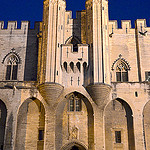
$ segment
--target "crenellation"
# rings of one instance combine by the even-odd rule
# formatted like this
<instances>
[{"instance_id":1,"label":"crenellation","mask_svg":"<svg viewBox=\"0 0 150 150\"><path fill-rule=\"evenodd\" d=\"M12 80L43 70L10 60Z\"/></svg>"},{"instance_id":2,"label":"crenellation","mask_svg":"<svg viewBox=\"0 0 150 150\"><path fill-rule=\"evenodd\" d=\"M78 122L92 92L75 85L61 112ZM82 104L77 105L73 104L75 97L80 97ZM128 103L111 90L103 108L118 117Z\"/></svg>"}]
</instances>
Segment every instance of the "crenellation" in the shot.
<instances>
[{"instance_id":1,"label":"crenellation","mask_svg":"<svg viewBox=\"0 0 150 150\"><path fill-rule=\"evenodd\" d=\"M146 20L147 19L137 19L135 22L135 23L137 27L138 28L142 30L142 28L146 28L147 27Z\"/></svg>"},{"instance_id":2,"label":"crenellation","mask_svg":"<svg viewBox=\"0 0 150 150\"><path fill-rule=\"evenodd\" d=\"M18 33L18 31L21 31L20 33L24 33L25 32L21 32L24 31L33 30L34 31L34 30L37 31L39 30L39 26L40 22L35 22L34 27L33 29L31 28L30 27L30 22L28 21L21 21L21 26L22 27L18 28L17 23L17 21L8 21L7 26L7 28L4 28L4 21L0 21L0 29L2 33L4 30L5 34L7 30L8 32L13 31L12 34L14 33ZM27 31L26 33L28 33Z\"/></svg>"},{"instance_id":3,"label":"crenellation","mask_svg":"<svg viewBox=\"0 0 150 150\"><path fill-rule=\"evenodd\" d=\"M121 24L122 29L131 29L131 20L123 20L122 19Z\"/></svg>"},{"instance_id":4,"label":"crenellation","mask_svg":"<svg viewBox=\"0 0 150 150\"><path fill-rule=\"evenodd\" d=\"M8 30L12 30L17 29L17 21L8 21L7 28Z\"/></svg>"},{"instance_id":5,"label":"crenellation","mask_svg":"<svg viewBox=\"0 0 150 150\"><path fill-rule=\"evenodd\" d=\"M0 30L4 28L4 21L0 21Z\"/></svg>"}]
</instances>

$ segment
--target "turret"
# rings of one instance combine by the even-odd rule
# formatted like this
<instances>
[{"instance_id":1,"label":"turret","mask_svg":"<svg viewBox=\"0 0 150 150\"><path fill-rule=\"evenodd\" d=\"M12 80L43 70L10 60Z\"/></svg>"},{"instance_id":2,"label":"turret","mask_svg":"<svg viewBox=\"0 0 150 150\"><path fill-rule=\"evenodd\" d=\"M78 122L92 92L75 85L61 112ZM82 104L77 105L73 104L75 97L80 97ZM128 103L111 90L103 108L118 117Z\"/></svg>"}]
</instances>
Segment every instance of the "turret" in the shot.
<instances>
[{"instance_id":1,"label":"turret","mask_svg":"<svg viewBox=\"0 0 150 150\"><path fill-rule=\"evenodd\" d=\"M90 59L91 79L91 83L103 83L110 84L110 73L109 54L109 48L108 39L109 35L108 28L108 1L106 0L95 0L97 1L91 0L87 0L86 3L87 23L87 38L87 42L90 46Z\"/></svg>"},{"instance_id":2,"label":"turret","mask_svg":"<svg viewBox=\"0 0 150 150\"><path fill-rule=\"evenodd\" d=\"M60 73L60 54L61 44L64 44L64 39L65 21L65 16L66 2L63 0L45 0L44 3L43 21L42 34L41 52L40 57L41 61L39 64L39 82L42 83L47 82L51 82L55 83L58 82L59 78L57 77L56 72Z\"/></svg>"}]
</instances>

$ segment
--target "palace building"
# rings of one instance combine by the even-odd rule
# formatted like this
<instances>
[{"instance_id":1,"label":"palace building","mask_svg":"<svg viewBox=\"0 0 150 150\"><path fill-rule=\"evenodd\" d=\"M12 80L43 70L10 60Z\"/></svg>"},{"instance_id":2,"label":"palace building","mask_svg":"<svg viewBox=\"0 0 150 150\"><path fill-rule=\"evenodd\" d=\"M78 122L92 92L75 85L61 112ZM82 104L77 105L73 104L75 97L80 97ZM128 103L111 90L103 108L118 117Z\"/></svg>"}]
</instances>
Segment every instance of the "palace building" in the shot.
<instances>
[{"instance_id":1,"label":"palace building","mask_svg":"<svg viewBox=\"0 0 150 150\"><path fill-rule=\"evenodd\" d=\"M6 29L2 20L0 23L0 150L150 150L150 58L150 28L146 26L146 19L139 19L135 21L135 28L131 28L131 20L122 20L122 27L118 28L116 20L109 20L107 0L86 0L85 5L85 10L76 12L76 19L72 19L72 11L66 11L66 0L44 0L43 5L43 22L35 22L35 28L30 30L29 21L22 21L20 30L17 27L17 22L13 21L9 21Z\"/></svg>"}]
</instances>

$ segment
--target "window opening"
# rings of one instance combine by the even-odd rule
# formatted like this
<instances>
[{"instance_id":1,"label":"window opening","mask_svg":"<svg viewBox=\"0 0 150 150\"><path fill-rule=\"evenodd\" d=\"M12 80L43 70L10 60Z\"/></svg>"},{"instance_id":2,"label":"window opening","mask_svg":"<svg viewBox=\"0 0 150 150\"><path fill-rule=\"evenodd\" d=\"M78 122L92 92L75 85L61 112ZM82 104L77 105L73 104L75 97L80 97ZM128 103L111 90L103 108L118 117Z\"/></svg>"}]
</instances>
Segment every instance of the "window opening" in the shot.
<instances>
[{"instance_id":1,"label":"window opening","mask_svg":"<svg viewBox=\"0 0 150 150\"><path fill-rule=\"evenodd\" d=\"M69 101L69 111L71 112L76 111L77 112L81 111L81 99L77 96L75 96L74 94L70 96Z\"/></svg>"},{"instance_id":2,"label":"window opening","mask_svg":"<svg viewBox=\"0 0 150 150\"><path fill-rule=\"evenodd\" d=\"M74 70L74 63L72 62L71 61L70 66L72 70L73 72Z\"/></svg>"},{"instance_id":3,"label":"window opening","mask_svg":"<svg viewBox=\"0 0 150 150\"><path fill-rule=\"evenodd\" d=\"M45 140L44 139L44 130L39 130L39 141Z\"/></svg>"},{"instance_id":4,"label":"window opening","mask_svg":"<svg viewBox=\"0 0 150 150\"><path fill-rule=\"evenodd\" d=\"M145 81L146 81L150 82L150 72L146 71L148 72L145 72Z\"/></svg>"},{"instance_id":5,"label":"window opening","mask_svg":"<svg viewBox=\"0 0 150 150\"><path fill-rule=\"evenodd\" d=\"M80 62L76 62L78 63L76 65L79 71L81 70Z\"/></svg>"},{"instance_id":6,"label":"window opening","mask_svg":"<svg viewBox=\"0 0 150 150\"><path fill-rule=\"evenodd\" d=\"M8 60L7 62L6 75L6 80L17 80L18 66L18 61L16 57L17 56L12 55Z\"/></svg>"},{"instance_id":7,"label":"window opening","mask_svg":"<svg viewBox=\"0 0 150 150\"><path fill-rule=\"evenodd\" d=\"M137 98L138 96L138 92L136 90L135 95Z\"/></svg>"},{"instance_id":8,"label":"window opening","mask_svg":"<svg viewBox=\"0 0 150 150\"><path fill-rule=\"evenodd\" d=\"M67 73L67 62L64 62L64 67Z\"/></svg>"},{"instance_id":9,"label":"window opening","mask_svg":"<svg viewBox=\"0 0 150 150\"><path fill-rule=\"evenodd\" d=\"M128 82L128 70L124 62L120 61L121 62L117 64L116 69L116 78L117 82Z\"/></svg>"},{"instance_id":10,"label":"window opening","mask_svg":"<svg viewBox=\"0 0 150 150\"><path fill-rule=\"evenodd\" d=\"M117 143L121 143L121 131L115 131L115 142Z\"/></svg>"}]
</instances>

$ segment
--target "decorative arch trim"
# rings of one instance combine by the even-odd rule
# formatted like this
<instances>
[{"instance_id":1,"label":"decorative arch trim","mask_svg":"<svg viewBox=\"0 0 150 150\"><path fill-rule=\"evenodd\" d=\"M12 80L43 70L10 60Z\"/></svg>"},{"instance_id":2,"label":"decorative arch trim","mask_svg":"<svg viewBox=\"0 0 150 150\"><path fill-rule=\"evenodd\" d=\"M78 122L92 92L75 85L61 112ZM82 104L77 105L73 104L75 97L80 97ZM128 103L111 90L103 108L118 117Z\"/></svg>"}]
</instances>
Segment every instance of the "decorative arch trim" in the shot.
<instances>
[{"instance_id":1,"label":"decorative arch trim","mask_svg":"<svg viewBox=\"0 0 150 150\"><path fill-rule=\"evenodd\" d=\"M122 55L120 54L118 59L115 60L113 64L111 69L114 70L115 70L115 65L120 62L124 62L123 63L126 67L127 70L130 70L131 68L128 62L123 58L122 59Z\"/></svg>"},{"instance_id":2,"label":"decorative arch trim","mask_svg":"<svg viewBox=\"0 0 150 150\"><path fill-rule=\"evenodd\" d=\"M77 44L81 44L81 43L80 39L76 36L72 35L74 36L70 36L65 42L65 44L70 44L72 39L76 40Z\"/></svg>"},{"instance_id":3,"label":"decorative arch trim","mask_svg":"<svg viewBox=\"0 0 150 150\"><path fill-rule=\"evenodd\" d=\"M4 58L3 57L2 64L4 64L5 60L9 57L13 55L14 56L18 59L17 60L19 65L21 63L21 59L19 55L14 51L9 52Z\"/></svg>"},{"instance_id":4,"label":"decorative arch trim","mask_svg":"<svg viewBox=\"0 0 150 150\"><path fill-rule=\"evenodd\" d=\"M86 146L80 142L76 140L72 141L71 141L63 146L61 149L62 150L66 150L72 148L73 146L77 146L78 147L82 149L80 150L88 150L87 146Z\"/></svg>"}]
</instances>

